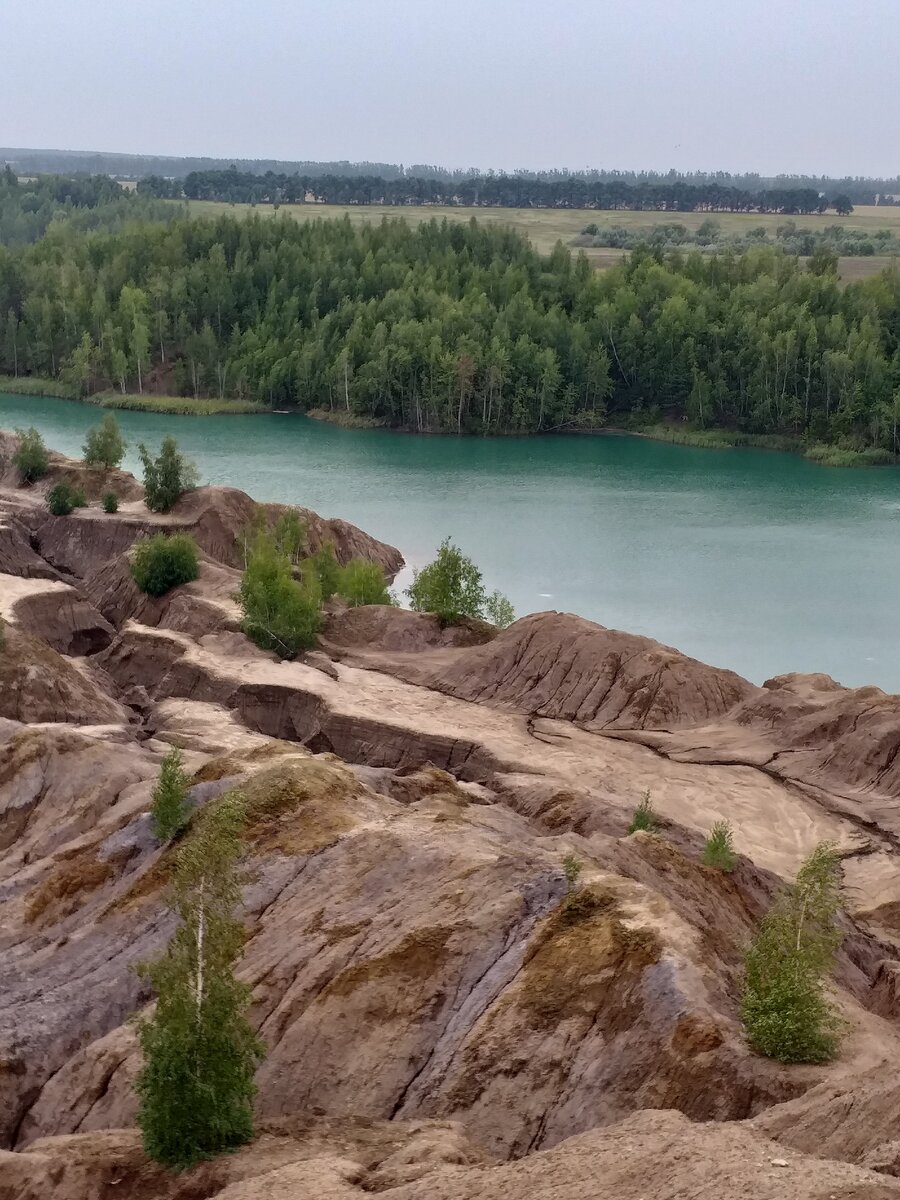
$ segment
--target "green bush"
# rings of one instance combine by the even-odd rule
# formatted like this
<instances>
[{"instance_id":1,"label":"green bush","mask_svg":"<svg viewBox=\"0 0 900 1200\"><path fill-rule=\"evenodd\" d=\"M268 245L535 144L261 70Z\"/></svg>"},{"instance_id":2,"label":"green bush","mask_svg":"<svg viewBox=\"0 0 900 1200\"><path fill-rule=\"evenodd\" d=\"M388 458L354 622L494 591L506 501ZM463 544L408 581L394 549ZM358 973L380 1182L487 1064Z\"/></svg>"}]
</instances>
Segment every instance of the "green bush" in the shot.
<instances>
[{"instance_id":1,"label":"green bush","mask_svg":"<svg viewBox=\"0 0 900 1200\"><path fill-rule=\"evenodd\" d=\"M496 590L486 597L483 607L483 614L488 621L500 628L507 628L515 619L515 611L512 604L506 596Z\"/></svg>"},{"instance_id":2,"label":"green bush","mask_svg":"<svg viewBox=\"0 0 900 1200\"><path fill-rule=\"evenodd\" d=\"M659 829L659 822L652 806L650 790L646 789L634 813L628 829L629 834L639 831L654 832Z\"/></svg>"},{"instance_id":3,"label":"green bush","mask_svg":"<svg viewBox=\"0 0 900 1200\"><path fill-rule=\"evenodd\" d=\"M100 425L89 430L83 448L84 460L86 464L111 469L119 466L124 456L127 445L123 438L117 421L113 413L105 413Z\"/></svg>"},{"instance_id":4,"label":"green bush","mask_svg":"<svg viewBox=\"0 0 900 1200\"><path fill-rule=\"evenodd\" d=\"M176 440L168 434L163 440L159 454L154 460L143 443L139 445L139 454L144 470L145 504L151 511L168 512L184 492L196 486L198 478L196 466L178 451Z\"/></svg>"},{"instance_id":5,"label":"green bush","mask_svg":"<svg viewBox=\"0 0 900 1200\"><path fill-rule=\"evenodd\" d=\"M112 514L117 512L118 508L118 499L115 493L111 491L108 491L103 494L101 502L104 512Z\"/></svg>"},{"instance_id":6,"label":"green bush","mask_svg":"<svg viewBox=\"0 0 900 1200\"><path fill-rule=\"evenodd\" d=\"M821 842L801 867L794 885L786 890L764 918L746 959L741 1012L749 1044L758 1053L785 1063L822 1063L834 1057L838 1047L841 1022L826 994L825 983L842 940L836 920L840 905L840 863L834 845Z\"/></svg>"},{"instance_id":7,"label":"green bush","mask_svg":"<svg viewBox=\"0 0 900 1200\"><path fill-rule=\"evenodd\" d=\"M242 628L249 638L262 648L274 651L279 657L288 659L315 645L321 625L321 593L315 571L306 572L302 581L294 580L290 559L278 548L272 536L259 532L248 554L238 598L243 614Z\"/></svg>"},{"instance_id":8,"label":"green bush","mask_svg":"<svg viewBox=\"0 0 900 1200\"><path fill-rule=\"evenodd\" d=\"M351 607L366 605L390 605L392 601L387 585L384 572L379 564L363 559L353 559L344 567L340 569L337 590Z\"/></svg>"},{"instance_id":9,"label":"green bush","mask_svg":"<svg viewBox=\"0 0 900 1200\"><path fill-rule=\"evenodd\" d=\"M340 590L341 570L334 553L333 545L329 542L322 545L318 551L306 561L317 577L322 601L328 601L334 594Z\"/></svg>"},{"instance_id":10,"label":"green bush","mask_svg":"<svg viewBox=\"0 0 900 1200\"><path fill-rule=\"evenodd\" d=\"M727 821L720 821L715 823L704 845L703 862L706 866L727 872L733 871L737 863L737 858L733 847L731 827Z\"/></svg>"},{"instance_id":11,"label":"green bush","mask_svg":"<svg viewBox=\"0 0 900 1200\"><path fill-rule=\"evenodd\" d=\"M148 595L159 596L176 586L196 579L199 572L198 553L195 541L188 534L176 534L169 536L162 533L138 542L133 549L130 567L132 576L139 588Z\"/></svg>"},{"instance_id":12,"label":"green bush","mask_svg":"<svg viewBox=\"0 0 900 1200\"><path fill-rule=\"evenodd\" d=\"M49 468L49 455L40 433L32 427L26 430L17 429L18 445L13 457L13 462L19 471L22 483L26 485L33 483L45 475Z\"/></svg>"},{"instance_id":13,"label":"green bush","mask_svg":"<svg viewBox=\"0 0 900 1200\"><path fill-rule=\"evenodd\" d=\"M160 842L169 842L187 823L189 814L188 793L189 781L184 768L181 750L174 748L165 755L158 779L151 796L151 824L154 835Z\"/></svg>"},{"instance_id":14,"label":"green bush","mask_svg":"<svg viewBox=\"0 0 900 1200\"><path fill-rule=\"evenodd\" d=\"M465 617L493 620L495 624L505 627L516 617L509 601L497 591L486 597L481 570L447 537L441 544L435 561L424 568L414 571L414 579L406 593L413 611L435 613L443 625L449 625Z\"/></svg>"},{"instance_id":15,"label":"green bush","mask_svg":"<svg viewBox=\"0 0 900 1200\"><path fill-rule=\"evenodd\" d=\"M570 895L578 890L580 885L580 879L584 864L577 856L574 852L568 852L563 859L563 870L567 886L567 893Z\"/></svg>"},{"instance_id":16,"label":"green bush","mask_svg":"<svg viewBox=\"0 0 900 1200\"><path fill-rule=\"evenodd\" d=\"M74 487L62 480L50 490L47 496L47 504L50 512L56 516L68 516L76 507L82 507L87 503L83 490Z\"/></svg>"}]
</instances>

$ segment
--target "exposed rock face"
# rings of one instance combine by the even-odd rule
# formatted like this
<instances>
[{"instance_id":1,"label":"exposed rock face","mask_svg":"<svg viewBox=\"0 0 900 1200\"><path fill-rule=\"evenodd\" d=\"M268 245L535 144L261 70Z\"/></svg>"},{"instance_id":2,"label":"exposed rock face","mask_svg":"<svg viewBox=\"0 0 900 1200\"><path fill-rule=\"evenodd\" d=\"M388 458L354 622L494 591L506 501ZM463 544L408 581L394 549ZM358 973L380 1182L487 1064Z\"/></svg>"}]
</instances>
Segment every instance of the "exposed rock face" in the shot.
<instances>
[{"instance_id":1,"label":"exposed rock face","mask_svg":"<svg viewBox=\"0 0 900 1200\"><path fill-rule=\"evenodd\" d=\"M300 661L281 664L242 637L235 602L244 533L258 507L236 489L197 489L163 518L148 513L137 496L111 516L92 508L52 519L38 490L13 488L0 480L0 611L5 623L0 666L0 1142L21 1152L0 1157L0 1199L54 1194L73 1200L127 1193L142 1200L391 1194L404 1200L483 1197L800 1196L883 1197L898 1194L893 1074L900 1055L900 879L896 806L900 700L870 688L849 692L824 677L783 677L760 688L666 648L562 613L533 614L500 633L478 622L445 630L431 616L375 607L331 612L322 648ZM158 952L173 928L164 892L170 853L155 843L146 813L163 754L173 744L184 748L195 806L218 804L234 788L245 794L246 942L240 969L253 991L252 1017L267 1045L256 1108L267 1134L240 1154L173 1179L143 1160L131 1124L138 1057L130 1019L150 998L131 965ZM822 838L841 847L848 913L834 987L849 1030L838 1063L790 1070L750 1055L739 1030L739 989L744 949L775 891ZM189 529L202 547L200 578L158 600L139 593L125 559L135 538L160 529ZM332 540L340 562L360 554L396 571L400 554L353 528L303 511L311 549ZM730 819L741 861L730 876L700 866L701 842L713 821ZM663 836L625 835L635 803L649 788ZM568 894L561 862L571 852L584 864L578 889ZM793 1150L850 1159L852 1166L799 1157ZM473 1140L491 1157L523 1161L486 1166Z\"/></svg>"},{"instance_id":2,"label":"exposed rock face","mask_svg":"<svg viewBox=\"0 0 900 1200\"><path fill-rule=\"evenodd\" d=\"M731 672L708 667L652 640L607 629L572 614L537 613L520 620L485 645L445 659L395 661L388 667L407 680L471 701L498 704L530 715L574 721L590 729L664 728L693 725L725 713L760 690Z\"/></svg>"},{"instance_id":3,"label":"exposed rock face","mask_svg":"<svg viewBox=\"0 0 900 1200\"><path fill-rule=\"evenodd\" d=\"M73 724L117 724L127 721L125 710L109 695L113 688L110 681L93 666L64 658L42 640L13 627L4 630L3 648L0 652L0 717L23 722L67 722Z\"/></svg>"},{"instance_id":4,"label":"exposed rock face","mask_svg":"<svg viewBox=\"0 0 900 1200\"><path fill-rule=\"evenodd\" d=\"M642 1200L786 1200L891 1200L900 1195L900 1181L853 1166L795 1154L742 1126L711 1124L697 1126L673 1112L642 1112L613 1127L573 1137L552 1150L506 1165L479 1164L477 1150L444 1123L308 1122L306 1128L266 1131L252 1146L174 1177L142 1159L134 1133L117 1131L43 1140L22 1155L0 1155L0 1200L44 1200L52 1193L56 1200L100 1200L117 1193L141 1200L184 1200L199 1196L229 1200L361 1200L375 1192L396 1200Z\"/></svg>"}]
</instances>

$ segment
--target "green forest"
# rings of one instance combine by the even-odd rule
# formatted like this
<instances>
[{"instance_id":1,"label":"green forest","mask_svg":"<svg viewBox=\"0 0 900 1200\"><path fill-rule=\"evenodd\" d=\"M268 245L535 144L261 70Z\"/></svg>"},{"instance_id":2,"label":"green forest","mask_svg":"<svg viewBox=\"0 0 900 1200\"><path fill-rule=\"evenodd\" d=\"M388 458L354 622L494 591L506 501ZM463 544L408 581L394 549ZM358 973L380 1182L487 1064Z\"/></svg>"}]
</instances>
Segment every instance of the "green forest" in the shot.
<instances>
[{"instance_id":1,"label":"green forest","mask_svg":"<svg viewBox=\"0 0 900 1200\"><path fill-rule=\"evenodd\" d=\"M750 435L775 435L891 456L897 452L900 415L900 275L894 271L842 288L827 254L807 265L766 245L742 253L638 248L618 267L600 273L561 245L544 257L510 229L432 221L413 229L400 219L356 227L349 220L189 219L178 214L170 221L134 220L108 230L55 219L33 244L0 247L0 372L56 379L83 396L103 389L238 398L278 408L323 409L343 419L413 430L500 434L688 422L693 429L724 428Z\"/></svg>"}]
</instances>

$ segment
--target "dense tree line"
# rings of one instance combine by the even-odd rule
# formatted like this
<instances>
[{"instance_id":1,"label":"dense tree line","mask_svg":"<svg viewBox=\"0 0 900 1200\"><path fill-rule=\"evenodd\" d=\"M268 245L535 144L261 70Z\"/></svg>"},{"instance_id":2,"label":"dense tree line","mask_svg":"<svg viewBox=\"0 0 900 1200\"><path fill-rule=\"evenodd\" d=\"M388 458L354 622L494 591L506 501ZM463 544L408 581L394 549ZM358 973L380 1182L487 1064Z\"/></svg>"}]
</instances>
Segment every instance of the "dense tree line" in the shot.
<instances>
[{"instance_id":1,"label":"dense tree line","mask_svg":"<svg viewBox=\"0 0 900 1200\"><path fill-rule=\"evenodd\" d=\"M103 229L109 231L121 228L127 221L137 219L170 220L179 214L173 208L144 195L125 192L118 183L106 176L85 176L69 177L49 175L20 182L14 172L7 166L0 173L0 244L10 246L32 243L43 236L53 221L64 221L81 230Z\"/></svg>"},{"instance_id":2,"label":"dense tree line","mask_svg":"<svg viewBox=\"0 0 900 1200\"><path fill-rule=\"evenodd\" d=\"M376 176L382 179L419 178L460 182L468 177L496 173L428 164L399 164L339 161L325 162L138 155L100 152L0 148L0 163L8 161L22 174L49 173L97 173L138 180L153 175L179 180L194 172L221 171L233 166L240 172L263 176L269 173L316 177L331 175L344 177ZM830 196L845 192L854 204L874 204L877 196L900 194L900 176L889 178L787 174L765 176L755 172L736 173L723 171L628 171L613 169L568 170L559 168L546 170L519 169L509 173L520 178L552 182L575 176L590 182L624 183L633 186L669 184L679 181L693 185L718 185L754 193L761 191L810 188Z\"/></svg>"},{"instance_id":3,"label":"dense tree line","mask_svg":"<svg viewBox=\"0 0 900 1200\"><path fill-rule=\"evenodd\" d=\"M576 246L605 247L632 250L642 245L667 251L697 246L708 252L726 250L741 252L760 246L773 246L787 254L809 257L818 253L855 257L895 255L900 253L900 236L888 229L871 231L834 224L818 230L800 227L792 220L788 220L773 231L763 226L753 227L741 232L725 231L715 218L708 218L695 231L675 222L629 226L589 224L575 241Z\"/></svg>"},{"instance_id":4,"label":"dense tree line","mask_svg":"<svg viewBox=\"0 0 900 1200\"><path fill-rule=\"evenodd\" d=\"M660 183L592 179L563 172L552 178L532 178L522 174L471 173L456 181L427 176L388 178L371 175L322 174L317 175L240 172L235 168L191 172L182 181L152 175L140 181L138 191L152 197L200 199L242 203L290 204L308 202L339 204L438 205L668 211L755 212L802 214L825 211L831 203L846 211L853 205L842 194L830 201L815 188L778 187L752 191L715 182L691 184L676 179Z\"/></svg>"},{"instance_id":5,"label":"dense tree line","mask_svg":"<svg viewBox=\"0 0 900 1200\"><path fill-rule=\"evenodd\" d=\"M742 255L636 251L621 266L599 274L560 245L545 257L508 229L432 221L413 229L400 219L356 228L348 219L306 221L221 218L129 226L118 233L84 235L62 224L32 247L0 251L0 371L59 376L86 392L111 384L125 391L143 388L255 399L277 407L320 408L414 430L490 433L533 432L686 417L699 426L722 425L753 432L774 432L895 450L900 409L896 397L900 379L900 276L895 271L842 289L827 257L806 266L765 246Z\"/></svg>"}]
</instances>

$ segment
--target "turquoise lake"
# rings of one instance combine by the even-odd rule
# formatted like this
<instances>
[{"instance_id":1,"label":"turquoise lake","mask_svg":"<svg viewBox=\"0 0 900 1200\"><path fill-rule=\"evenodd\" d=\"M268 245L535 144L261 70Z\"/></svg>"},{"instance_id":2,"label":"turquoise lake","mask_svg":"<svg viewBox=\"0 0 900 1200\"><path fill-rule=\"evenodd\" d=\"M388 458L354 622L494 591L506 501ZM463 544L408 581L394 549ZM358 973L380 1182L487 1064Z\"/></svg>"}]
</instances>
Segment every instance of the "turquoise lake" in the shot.
<instances>
[{"instance_id":1,"label":"turquoise lake","mask_svg":"<svg viewBox=\"0 0 900 1200\"><path fill-rule=\"evenodd\" d=\"M731 668L757 682L787 671L824 671L846 685L874 684L900 692L897 613L900 590L900 471L893 469L843 470L820 467L796 457L754 450L698 450L618 436L481 439L412 436L379 431L346 431L293 415L176 417L124 412L117 414L130 445L125 467L137 470L136 441L155 445L169 431L198 464L203 482L239 486L258 499L303 504L327 516L342 516L401 549L410 566L427 563L442 537L449 535L482 567L487 588L504 590L520 614L552 608L580 613L605 625L651 636L710 663ZM53 448L78 457L86 429L99 420L98 409L61 400L0 395L0 428L34 425Z\"/></svg>"}]
</instances>

